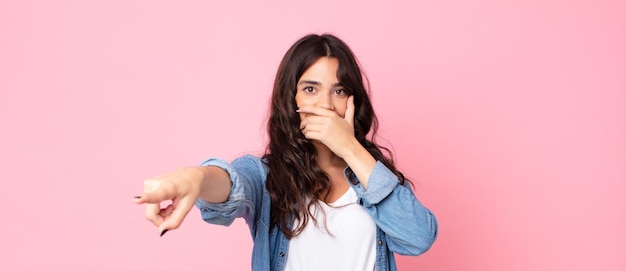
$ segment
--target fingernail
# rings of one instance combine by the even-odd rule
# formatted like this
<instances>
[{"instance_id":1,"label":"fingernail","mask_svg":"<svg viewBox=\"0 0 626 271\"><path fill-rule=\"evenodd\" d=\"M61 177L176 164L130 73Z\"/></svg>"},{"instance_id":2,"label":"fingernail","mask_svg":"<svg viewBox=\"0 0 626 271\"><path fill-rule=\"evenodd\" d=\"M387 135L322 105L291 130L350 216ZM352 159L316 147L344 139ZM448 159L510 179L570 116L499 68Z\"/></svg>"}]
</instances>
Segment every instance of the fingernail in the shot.
<instances>
[{"instance_id":1,"label":"fingernail","mask_svg":"<svg viewBox=\"0 0 626 271\"><path fill-rule=\"evenodd\" d=\"M168 229L166 229L162 231L160 235L161 238L167 231L168 233Z\"/></svg>"}]
</instances>

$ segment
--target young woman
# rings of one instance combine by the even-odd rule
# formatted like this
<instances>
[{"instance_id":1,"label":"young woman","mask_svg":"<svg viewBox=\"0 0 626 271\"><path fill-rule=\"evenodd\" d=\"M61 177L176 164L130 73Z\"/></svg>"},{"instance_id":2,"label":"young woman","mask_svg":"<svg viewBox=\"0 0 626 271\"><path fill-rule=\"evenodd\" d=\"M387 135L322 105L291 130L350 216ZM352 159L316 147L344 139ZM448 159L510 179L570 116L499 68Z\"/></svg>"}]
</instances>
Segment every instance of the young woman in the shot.
<instances>
[{"instance_id":1,"label":"young woman","mask_svg":"<svg viewBox=\"0 0 626 271\"><path fill-rule=\"evenodd\" d=\"M434 215L417 200L407 180L396 168L386 148L375 144L377 121L357 61L348 46L334 35L305 35L286 52L278 70L272 95L268 130L270 141L262 158L248 155L236 159L230 163L218 158L207 159L200 166L183 168L144 182L144 193L135 199L136 203L145 204L147 218L156 225L162 236L168 230L177 228L194 204L199 208L204 220L212 224L230 225L236 217L244 217L254 241L251 270L397 270L393 254L418 255L430 249L437 236L437 223ZM172 204L162 210L158 204L165 200L172 200Z\"/></svg>"}]
</instances>

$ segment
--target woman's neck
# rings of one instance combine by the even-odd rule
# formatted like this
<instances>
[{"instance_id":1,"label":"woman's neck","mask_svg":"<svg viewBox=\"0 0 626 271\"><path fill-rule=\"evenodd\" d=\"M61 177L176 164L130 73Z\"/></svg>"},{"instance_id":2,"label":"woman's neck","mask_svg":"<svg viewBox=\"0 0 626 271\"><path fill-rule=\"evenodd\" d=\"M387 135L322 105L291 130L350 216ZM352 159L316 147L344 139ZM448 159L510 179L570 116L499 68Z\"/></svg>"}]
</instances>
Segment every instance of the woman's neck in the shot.
<instances>
[{"instance_id":1,"label":"woman's neck","mask_svg":"<svg viewBox=\"0 0 626 271\"><path fill-rule=\"evenodd\" d=\"M349 188L349 186L345 179L343 171L348 164L343 159L336 155L322 143L316 142L315 145L317 152L317 164L327 175L330 181L330 186L328 192L321 200L327 203L334 202L344 194Z\"/></svg>"},{"instance_id":2,"label":"woman's neck","mask_svg":"<svg viewBox=\"0 0 626 271\"><path fill-rule=\"evenodd\" d=\"M335 169L339 168L342 170L347 166L346 162L341 158L336 155L329 149L321 143L317 142L313 144L316 146L317 153L317 164L322 170L327 171L331 169Z\"/></svg>"}]
</instances>

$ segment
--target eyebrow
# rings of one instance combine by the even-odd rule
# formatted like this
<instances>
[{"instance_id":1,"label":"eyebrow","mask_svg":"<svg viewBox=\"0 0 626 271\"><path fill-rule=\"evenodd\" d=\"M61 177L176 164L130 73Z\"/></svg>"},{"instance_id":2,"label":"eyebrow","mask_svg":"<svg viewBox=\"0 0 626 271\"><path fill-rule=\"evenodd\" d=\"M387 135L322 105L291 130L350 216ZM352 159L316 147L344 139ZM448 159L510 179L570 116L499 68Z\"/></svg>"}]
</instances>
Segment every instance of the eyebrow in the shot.
<instances>
[{"instance_id":1,"label":"eyebrow","mask_svg":"<svg viewBox=\"0 0 626 271\"><path fill-rule=\"evenodd\" d=\"M319 86L322 85L320 82L311 80L303 80L297 83L299 84L296 85L305 85L307 84ZM333 84L333 87L340 86L342 86L343 85L339 82Z\"/></svg>"}]
</instances>

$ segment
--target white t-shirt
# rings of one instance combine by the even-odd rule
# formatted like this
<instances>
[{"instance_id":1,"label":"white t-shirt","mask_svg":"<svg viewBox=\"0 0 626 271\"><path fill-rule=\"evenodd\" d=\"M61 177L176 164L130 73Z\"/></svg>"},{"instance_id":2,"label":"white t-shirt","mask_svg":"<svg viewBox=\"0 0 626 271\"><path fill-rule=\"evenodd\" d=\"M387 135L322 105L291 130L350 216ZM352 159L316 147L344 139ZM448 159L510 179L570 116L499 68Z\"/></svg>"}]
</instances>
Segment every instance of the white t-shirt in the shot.
<instances>
[{"instance_id":1,"label":"white t-shirt","mask_svg":"<svg viewBox=\"0 0 626 271\"><path fill-rule=\"evenodd\" d=\"M376 224L361 205L356 204L357 197L355 192L351 187L336 201L329 204L321 202L321 206L325 213L325 220L322 212L312 207L311 213L317 218L317 226L310 220L301 233L290 240L287 260L284 271L309 271L356 270L360 271L367 270L374 270L376 253ZM298 225L298 220L293 224ZM326 221L327 231L324 225Z\"/></svg>"}]
</instances>

